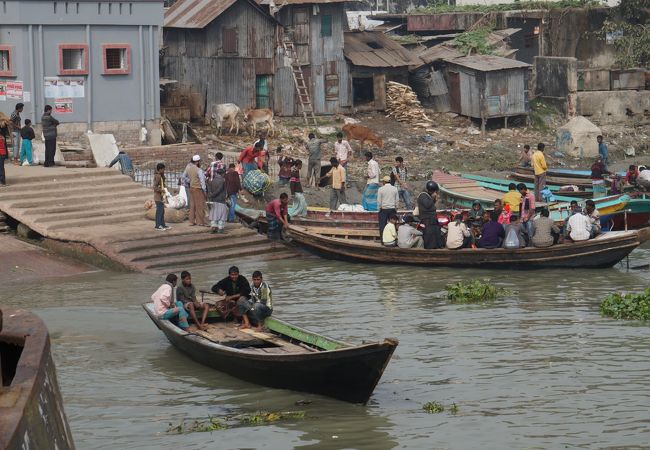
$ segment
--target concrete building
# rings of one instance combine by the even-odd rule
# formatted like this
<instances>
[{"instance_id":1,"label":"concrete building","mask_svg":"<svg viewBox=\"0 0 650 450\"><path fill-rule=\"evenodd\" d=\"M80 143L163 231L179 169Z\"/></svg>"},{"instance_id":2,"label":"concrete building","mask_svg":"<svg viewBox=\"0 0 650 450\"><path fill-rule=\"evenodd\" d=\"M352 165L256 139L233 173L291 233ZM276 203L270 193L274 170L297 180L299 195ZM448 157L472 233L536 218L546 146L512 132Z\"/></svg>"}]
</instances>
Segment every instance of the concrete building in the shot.
<instances>
[{"instance_id":1,"label":"concrete building","mask_svg":"<svg viewBox=\"0 0 650 450\"><path fill-rule=\"evenodd\" d=\"M23 119L30 118L35 124L39 123L45 105L50 104L54 108L53 115L60 121L59 132L62 139L75 141L88 131L114 133L120 142L136 143L140 140L142 127L148 130L146 142L152 144L160 143L159 69L158 64L160 33L163 20L163 0L96 1L7 0L0 2L0 111L9 114L18 102L25 103Z\"/></svg>"}]
</instances>

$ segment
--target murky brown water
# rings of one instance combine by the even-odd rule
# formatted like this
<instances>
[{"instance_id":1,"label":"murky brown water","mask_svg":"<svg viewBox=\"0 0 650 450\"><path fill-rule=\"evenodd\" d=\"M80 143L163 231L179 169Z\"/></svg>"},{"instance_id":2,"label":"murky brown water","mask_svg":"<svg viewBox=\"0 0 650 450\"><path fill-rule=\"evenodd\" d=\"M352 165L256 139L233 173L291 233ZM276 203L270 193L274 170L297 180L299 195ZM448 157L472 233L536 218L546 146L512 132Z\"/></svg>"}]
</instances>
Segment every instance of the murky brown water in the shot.
<instances>
[{"instance_id":1,"label":"murky brown water","mask_svg":"<svg viewBox=\"0 0 650 450\"><path fill-rule=\"evenodd\" d=\"M388 267L346 264L315 259L256 264L248 262L239 265L245 274L260 268L274 287L276 315L306 327L351 342L397 337L401 343L368 405L360 406L316 396L261 387L239 381L191 361L169 345L139 306L161 282L155 277L133 274L96 273L45 282L10 285L0 291L0 304L30 308L44 318L52 334L54 355L67 413L78 449L258 448L263 449L312 448L316 449L543 448L643 447L650 444L650 328L645 324L615 321L600 317L597 306L607 293L617 290L640 290L650 285L650 272L614 269L510 272ZM260 409L276 411L306 410L307 419L178 436L165 434L170 422L252 412ZM476 276L485 277L518 293L488 306L454 305L439 297L446 283ZM229 262L194 274L195 283L205 288L224 274ZM459 413L426 414L421 407L427 400L459 405ZM650 263L650 247L633 252L631 265ZM313 401L307 406L294 405L301 398Z\"/></svg>"}]
</instances>

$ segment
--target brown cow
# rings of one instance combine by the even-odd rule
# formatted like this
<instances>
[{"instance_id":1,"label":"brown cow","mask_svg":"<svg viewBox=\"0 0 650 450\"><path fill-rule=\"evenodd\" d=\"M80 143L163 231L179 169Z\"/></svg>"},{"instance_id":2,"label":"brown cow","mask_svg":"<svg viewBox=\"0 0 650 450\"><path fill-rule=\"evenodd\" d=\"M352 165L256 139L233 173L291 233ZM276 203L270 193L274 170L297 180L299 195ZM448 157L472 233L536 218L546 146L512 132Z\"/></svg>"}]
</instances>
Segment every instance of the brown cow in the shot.
<instances>
[{"instance_id":1,"label":"brown cow","mask_svg":"<svg viewBox=\"0 0 650 450\"><path fill-rule=\"evenodd\" d=\"M343 133L345 133L347 141L358 140L361 144L361 149L366 141L378 147L379 148L383 148L383 139L379 138L368 128L364 126L356 124L345 124L342 128Z\"/></svg>"},{"instance_id":2,"label":"brown cow","mask_svg":"<svg viewBox=\"0 0 650 450\"><path fill-rule=\"evenodd\" d=\"M264 109L247 109L244 114L244 119L248 127L250 124L252 127L252 131L251 136L256 136L257 131L256 130L258 123L268 122L268 135L274 135L273 112L271 109L266 108Z\"/></svg>"}]
</instances>

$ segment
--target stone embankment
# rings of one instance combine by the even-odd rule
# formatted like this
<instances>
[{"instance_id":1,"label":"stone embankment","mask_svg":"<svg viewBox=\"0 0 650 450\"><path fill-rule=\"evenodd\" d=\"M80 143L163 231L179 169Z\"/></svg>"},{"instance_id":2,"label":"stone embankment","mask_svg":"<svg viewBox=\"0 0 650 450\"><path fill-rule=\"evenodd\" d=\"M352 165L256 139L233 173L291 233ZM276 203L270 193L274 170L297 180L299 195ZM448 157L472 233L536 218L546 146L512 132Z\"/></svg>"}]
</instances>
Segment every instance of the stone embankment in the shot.
<instances>
[{"instance_id":1,"label":"stone embankment","mask_svg":"<svg viewBox=\"0 0 650 450\"><path fill-rule=\"evenodd\" d=\"M0 211L20 223L54 243L53 247L88 261L93 249L100 256L105 256L116 266L135 271L159 273L206 265L231 259L234 263L245 257L254 257L267 260L284 258L294 255L286 247L273 245L263 236L239 224L228 224L227 234L213 235L207 227L190 227L187 222L174 225L172 229L164 232L155 231L153 222L144 218L144 202L152 197L151 190L112 169L80 169L7 166L7 179L9 186L0 190Z\"/></svg>"}]
</instances>

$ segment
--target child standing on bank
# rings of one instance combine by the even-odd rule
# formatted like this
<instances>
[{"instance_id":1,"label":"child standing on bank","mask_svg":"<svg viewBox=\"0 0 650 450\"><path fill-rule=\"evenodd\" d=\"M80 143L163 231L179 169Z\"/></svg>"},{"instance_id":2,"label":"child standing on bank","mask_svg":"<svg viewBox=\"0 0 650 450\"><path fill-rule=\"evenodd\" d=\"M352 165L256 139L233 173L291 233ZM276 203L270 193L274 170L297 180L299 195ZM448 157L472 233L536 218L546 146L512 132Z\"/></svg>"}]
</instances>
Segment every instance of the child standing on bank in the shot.
<instances>
[{"instance_id":1,"label":"child standing on bank","mask_svg":"<svg viewBox=\"0 0 650 450\"><path fill-rule=\"evenodd\" d=\"M20 135L22 140L22 144L20 152L20 162L21 166L26 160L30 166L33 164L33 151L32 142L35 137L35 133L31 125L31 120L27 118L24 122L25 126L20 129Z\"/></svg>"}]
</instances>

